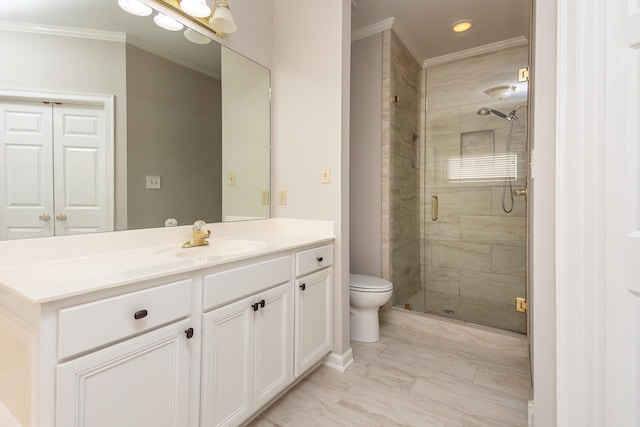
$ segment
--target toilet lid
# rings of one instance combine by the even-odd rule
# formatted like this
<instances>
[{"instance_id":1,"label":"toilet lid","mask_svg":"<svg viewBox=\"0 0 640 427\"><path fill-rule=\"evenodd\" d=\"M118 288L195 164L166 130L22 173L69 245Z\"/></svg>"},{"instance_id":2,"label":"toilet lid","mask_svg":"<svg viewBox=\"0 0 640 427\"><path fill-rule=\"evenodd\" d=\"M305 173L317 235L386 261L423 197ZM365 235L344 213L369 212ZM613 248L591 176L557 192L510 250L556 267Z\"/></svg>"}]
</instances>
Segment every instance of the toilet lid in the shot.
<instances>
[{"instance_id":1,"label":"toilet lid","mask_svg":"<svg viewBox=\"0 0 640 427\"><path fill-rule=\"evenodd\" d=\"M389 291L393 289L392 283L388 281L381 278L371 276L356 274L350 274L350 289L355 290L374 292L382 292Z\"/></svg>"}]
</instances>

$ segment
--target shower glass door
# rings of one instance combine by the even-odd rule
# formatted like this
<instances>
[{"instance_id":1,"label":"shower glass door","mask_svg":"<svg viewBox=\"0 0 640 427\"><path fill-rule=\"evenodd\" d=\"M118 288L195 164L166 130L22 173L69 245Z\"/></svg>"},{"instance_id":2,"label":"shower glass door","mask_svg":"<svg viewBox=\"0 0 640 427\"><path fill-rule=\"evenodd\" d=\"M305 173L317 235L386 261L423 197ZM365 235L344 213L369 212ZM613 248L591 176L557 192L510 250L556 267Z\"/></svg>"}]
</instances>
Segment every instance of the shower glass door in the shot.
<instances>
[{"instance_id":1,"label":"shower glass door","mask_svg":"<svg viewBox=\"0 0 640 427\"><path fill-rule=\"evenodd\" d=\"M422 194L423 208L421 262L421 287L405 303L406 308L524 333L526 329L526 314L516 311L516 298L526 298L526 198L522 192L526 187L528 168L527 128L527 83L517 83L518 69L528 65L528 45L436 66L425 70L424 169L422 175Z\"/></svg>"}]
</instances>

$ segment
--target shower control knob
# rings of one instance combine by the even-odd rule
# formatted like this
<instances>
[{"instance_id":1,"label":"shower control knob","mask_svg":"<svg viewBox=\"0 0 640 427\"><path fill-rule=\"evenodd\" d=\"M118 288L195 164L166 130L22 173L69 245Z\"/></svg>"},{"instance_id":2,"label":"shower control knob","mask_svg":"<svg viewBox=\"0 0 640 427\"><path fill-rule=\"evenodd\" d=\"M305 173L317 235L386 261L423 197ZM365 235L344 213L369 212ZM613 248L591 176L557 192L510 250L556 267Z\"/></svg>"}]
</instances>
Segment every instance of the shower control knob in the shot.
<instances>
[{"instance_id":1,"label":"shower control knob","mask_svg":"<svg viewBox=\"0 0 640 427\"><path fill-rule=\"evenodd\" d=\"M527 189L525 188L523 189L514 189L513 191L513 195L517 197L522 196L527 196Z\"/></svg>"}]
</instances>

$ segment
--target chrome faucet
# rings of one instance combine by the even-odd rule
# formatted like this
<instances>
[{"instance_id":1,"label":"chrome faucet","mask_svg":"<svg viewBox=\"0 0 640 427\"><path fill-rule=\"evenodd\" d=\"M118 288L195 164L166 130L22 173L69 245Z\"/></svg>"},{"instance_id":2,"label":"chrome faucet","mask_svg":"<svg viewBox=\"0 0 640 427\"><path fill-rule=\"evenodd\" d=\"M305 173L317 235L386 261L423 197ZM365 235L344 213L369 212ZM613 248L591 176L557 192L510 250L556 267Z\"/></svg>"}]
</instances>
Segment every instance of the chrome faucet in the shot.
<instances>
[{"instance_id":1,"label":"chrome faucet","mask_svg":"<svg viewBox=\"0 0 640 427\"><path fill-rule=\"evenodd\" d=\"M192 239L186 242L182 246L182 248L189 248L203 246L210 244L206 239L210 237L211 233L209 230L204 230L203 227L207 224L202 220L197 220L193 226L193 232Z\"/></svg>"}]
</instances>

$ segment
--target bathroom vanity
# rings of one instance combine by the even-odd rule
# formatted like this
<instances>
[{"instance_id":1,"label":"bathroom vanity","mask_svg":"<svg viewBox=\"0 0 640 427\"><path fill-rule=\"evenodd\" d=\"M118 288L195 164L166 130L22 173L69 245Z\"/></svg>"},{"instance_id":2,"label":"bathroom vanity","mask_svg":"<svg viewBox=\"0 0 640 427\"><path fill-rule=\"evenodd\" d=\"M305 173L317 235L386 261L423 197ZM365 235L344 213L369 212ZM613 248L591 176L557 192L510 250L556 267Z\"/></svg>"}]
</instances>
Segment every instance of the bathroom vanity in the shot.
<instances>
[{"instance_id":1,"label":"bathroom vanity","mask_svg":"<svg viewBox=\"0 0 640 427\"><path fill-rule=\"evenodd\" d=\"M247 223L209 224L212 234L208 246L184 249L180 245L189 238L190 227L184 227L38 240L38 243L4 242L1 250L5 256L0 267L0 424L44 427L209 426L240 425L320 363L331 350L333 227L332 222L271 219ZM32 254L28 263L21 254L30 247Z\"/></svg>"}]
</instances>

